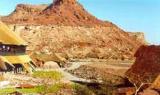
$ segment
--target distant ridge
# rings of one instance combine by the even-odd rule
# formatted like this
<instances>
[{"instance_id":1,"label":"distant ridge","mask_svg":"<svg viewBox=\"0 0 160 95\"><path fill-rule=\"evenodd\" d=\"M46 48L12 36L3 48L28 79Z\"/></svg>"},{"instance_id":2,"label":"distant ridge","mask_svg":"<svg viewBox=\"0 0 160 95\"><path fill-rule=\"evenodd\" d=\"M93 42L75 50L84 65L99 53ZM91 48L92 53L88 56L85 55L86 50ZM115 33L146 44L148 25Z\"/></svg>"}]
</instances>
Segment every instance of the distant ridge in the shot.
<instances>
[{"instance_id":1,"label":"distant ridge","mask_svg":"<svg viewBox=\"0 0 160 95\"><path fill-rule=\"evenodd\" d=\"M3 19L2 20L7 23L12 23L12 24L16 23L21 24L53 24L64 25L81 26L110 26L114 25L110 22L106 21L105 22L100 20L93 16L85 10L81 4L80 4L75 0L53 0L53 3L50 5L35 5L21 4L17 5L17 6L14 12L12 12L9 16L3 17Z\"/></svg>"}]
</instances>

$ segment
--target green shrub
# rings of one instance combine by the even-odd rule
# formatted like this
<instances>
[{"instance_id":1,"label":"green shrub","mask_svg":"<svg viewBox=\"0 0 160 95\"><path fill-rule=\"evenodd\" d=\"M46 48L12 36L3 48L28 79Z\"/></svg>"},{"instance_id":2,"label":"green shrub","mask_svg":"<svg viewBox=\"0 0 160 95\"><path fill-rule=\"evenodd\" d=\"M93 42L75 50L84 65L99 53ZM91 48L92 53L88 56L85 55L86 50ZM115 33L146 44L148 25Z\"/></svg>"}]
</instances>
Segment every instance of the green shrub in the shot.
<instances>
[{"instance_id":1,"label":"green shrub","mask_svg":"<svg viewBox=\"0 0 160 95\"><path fill-rule=\"evenodd\" d=\"M77 84L73 84L72 87L74 90L76 94L77 95L94 95L94 93L89 89L85 86L83 85Z\"/></svg>"},{"instance_id":2,"label":"green shrub","mask_svg":"<svg viewBox=\"0 0 160 95\"><path fill-rule=\"evenodd\" d=\"M24 94L28 94L39 93L43 94L41 93L45 94L50 93L56 93L61 90L61 89L65 87L65 84L61 83L57 83L53 85L45 85L39 86L32 88L21 88L23 89L10 88L0 89L0 95L9 95L7 94L12 93L16 91L17 91Z\"/></svg>"},{"instance_id":3,"label":"green shrub","mask_svg":"<svg viewBox=\"0 0 160 95\"><path fill-rule=\"evenodd\" d=\"M56 71L36 71L34 72L33 73L33 77L46 78L47 79L60 80L63 76L60 72Z\"/></svg>"}]
</instances>

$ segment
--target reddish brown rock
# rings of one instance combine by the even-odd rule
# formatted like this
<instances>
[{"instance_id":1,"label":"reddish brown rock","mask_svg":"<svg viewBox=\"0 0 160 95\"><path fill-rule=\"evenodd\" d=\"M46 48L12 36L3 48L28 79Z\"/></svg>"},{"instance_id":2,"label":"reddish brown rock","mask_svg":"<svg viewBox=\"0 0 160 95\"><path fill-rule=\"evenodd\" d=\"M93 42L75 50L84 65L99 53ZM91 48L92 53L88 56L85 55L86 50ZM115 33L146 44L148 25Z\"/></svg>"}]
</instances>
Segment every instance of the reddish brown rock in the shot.
<instances>
[{"instance_id":1,"label":"reddish brown rock","mask_svg":"<svg viewBox=\"0 0 160 95\"><path fill-rule=\"evenodd\" d=\"M145 90L142 92L137 95L159 95L159 93L157 91L149 89L148 89L146 90Z\"/></svg>"},{"instance_id":2,"label":"reddish brown rock","mask_svg":"<svg viewBox=\"0 0 160 95\"><path fill-rule=\"evenodd\" d=\"M21 84L16 87L17 88L34 88L34 86L30 84Z\"/></svg>"},{"instance_id":3,"label":"reddish brown rock","mask_svg":"<svg viewBox=\"0 0 160 95\"><path fill-rule=\"evenodd\" d=\"M143 83L152 83L155 79L160 73L160 46L141 46L138 50L135 55L136 59L136 60L133 66L127 71L126 75L131 82L135 84L139 85Z\"/></svg>"},{"instance_id":4,"label":"reddish brown rock","mask_svg":"<svg viewBox=\"0 0 160 95\"><path fill-rule=\"evenodd\" d=\"M116 90L115 91L113 94L114 95L133 95L136 91L137 90L133 87L128 87L124 88L119 88Z\"/></svg>"},{"instance_id":5,"label":"reddish brown rock","mask_svg":"<svg viewBox=\"0 0 160 95\"><path fill-rule=\"evenodd\" d=\"M5 17L2 17L2 21L6 22L7 23L11 23L9 24L17 23L15 24L22 22L28 21L29 19L33 20L34 16L35 16L45 9L46 8L49 6L44 4L42 5L36 5L22 4L18 4L15 10L9 15Z\"/></svg>"},{"instance_id":6,"label":"reddish brown rock","mask_svg":"<svg viewBox=\"0 0 160 95\"><path fill-rule=\"evenodd\" d=\"M152 89L156 89L160 91L160 74L152 84L151 87Z\"/></svg>"},{"instance_id":7,"label":"reddish brown rock","mask_svg":"<svg viewBox=\"0 0 160 95\"><path fill-rule=\"evenodd\" d=\"M47 7L45 6L47 5L39 5L41 6L35 5L26 5L22 4L18 5L14 12L10 15L6 17L3 17L2 20L7 23L26 24L43 24L47 25L49 24L64 25L81 26L112 26L115 24L111 24L113 23L107 21L105 22L100 20L93 16L84 9L82 5L75 0L53 0L53 3Z\"/></svg>"},{"instance_id":8,"label":"reddish brown rock","mask_svg":"<svg viewBox=\"0 0 160 95\"><path fill-rule=\"evenodd\" d=\"M100 20L93 16L84 9L82 5L75 0L54 0L54 2L48 6L46 5L26 5L22 4L18 5L14 12L10 15L6 17L2 17L2 20L12 26L12 30L16 32L29 44L28 47L31 53L38 51L39 52L43 52L47 51L51 53L54 52L59 53L69 52L75 58L97 58L108 59L133 60L134 58L133 56L135 52L140 46L144 44L144 41L139 40L139 38L133 36L118 27L112 23L108 21L104 21Z\"/></svg>"}]
</instances>

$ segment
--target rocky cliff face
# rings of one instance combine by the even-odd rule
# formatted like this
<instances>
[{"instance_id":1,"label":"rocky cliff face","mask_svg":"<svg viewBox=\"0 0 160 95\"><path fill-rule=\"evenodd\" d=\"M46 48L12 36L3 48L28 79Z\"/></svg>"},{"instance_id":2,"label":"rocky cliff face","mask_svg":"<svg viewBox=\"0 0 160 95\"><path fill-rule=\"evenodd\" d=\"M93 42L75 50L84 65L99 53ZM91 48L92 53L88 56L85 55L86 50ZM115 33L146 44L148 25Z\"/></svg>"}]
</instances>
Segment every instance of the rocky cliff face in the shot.
<instances>
[{"instance_id":1,"label":"rocky cliff face","mask_svg":"<svg viewBox=\"0 0 160 95\"><path fill-rule=\"evenodd\" d=\"M142 32L128 32L130 36L135 38L136 39L138 40L136 41L140 41L146 44L148 44L148 43L145 38L145 34Z\"/></svg>"},{"instance_id":2,"label":"rocky cliff face","mask_svg":"<svg viewBox=\"0 0 160 95\"><path fill-rule=\"evenodd\" d=\"M75 57L82 58L91 57L113 59L132 59L134 53L140 45L144 44L144 42L139 40L135 37L124 31L112 23L107 21L102 21L93 16L85 10L81 4L80 4L75 0L54 0L52 4L48 6L44 5L37 6L29 5L18 5L14 12L10 15L2 18L3 21L9 24L13 31L18 32L21 36L23 38L27 41L29 45L29 49L34 51L61 52L67 52L71 53Z\"/></svg>"},{"instance_id":3,"label":"rocky cliff face","mask_svg":"<svg viewBox=\"0 0 160 95\"><path fill-rule=\"evenodd\" d=\"M53 3L50 5L46 7L46 5L26 5L22 4L18 5L14 12L10 15L6 17L5 16L2 20L7 23L25 24L34 24L39 25L43 24L47 25L52 24L61 25L78 26L113 26L113 24L112 23L107 21L105 22L100 20L93 16L85 10L81 4L80 4L75 0L53 0Z\"/></svg>"},{"instance_id":4,"label":"rocky cliff face","mask_svg":"<svg viewBox=\"0 0 160 95\"><path fill-rule=\"evenodd\" d=\"M3 17L2 16L2 21L3 21L7 23L15 23L24 22L28 20L29 19L33 19L34 16L38 14L48 6L48 5L43 4L45 5L36 5L22 4L18 4L15 10L14 9L14 13L13 11L9 16Z\"/></svg>"}]
</instances>

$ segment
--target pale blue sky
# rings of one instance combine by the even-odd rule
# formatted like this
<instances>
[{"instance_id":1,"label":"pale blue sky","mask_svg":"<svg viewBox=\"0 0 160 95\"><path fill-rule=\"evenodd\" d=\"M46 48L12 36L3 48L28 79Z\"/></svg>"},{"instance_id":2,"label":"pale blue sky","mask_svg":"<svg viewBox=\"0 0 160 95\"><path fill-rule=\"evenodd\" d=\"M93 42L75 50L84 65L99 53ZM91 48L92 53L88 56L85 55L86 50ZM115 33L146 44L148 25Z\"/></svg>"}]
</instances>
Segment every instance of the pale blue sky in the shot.
<instances>
[{"instance_id":1,"label":"pale blue sky","mask_svg":"<svg viewBox=\"0 0 160 95\"><path fill-rule=\"evenodd\" d=\"M144 32L146 37L147 41L153 44L160 44L160 0L79 0L80 3L83 4L86 9L91 13L100 19L110 21L116 24L123 29L127 31ZM16 4L20 3L39 4L48 4L52 2L52 0L1 0L0 3L0 15L6 15L12 12L15 8Z\"/></svg>"}]
</instances>

